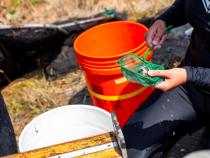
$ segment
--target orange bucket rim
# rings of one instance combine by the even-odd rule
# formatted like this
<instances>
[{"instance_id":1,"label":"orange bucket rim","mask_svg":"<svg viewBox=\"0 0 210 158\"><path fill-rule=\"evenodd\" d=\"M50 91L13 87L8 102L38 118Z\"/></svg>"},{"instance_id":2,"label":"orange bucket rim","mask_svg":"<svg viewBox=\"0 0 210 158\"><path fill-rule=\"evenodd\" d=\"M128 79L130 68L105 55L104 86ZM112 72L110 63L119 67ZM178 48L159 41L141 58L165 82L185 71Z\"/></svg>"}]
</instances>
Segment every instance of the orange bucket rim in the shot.
<instances>
[{"instance_id":1,"label":"orange bucket rim","mask_svg":"<svg viewBox=\"0 0 210 158\"><path fill-rule=\"evenodd\" d=\"M83 63L91 64L95 64L99 65L97 64L101 65L101 63L106 64L114 64L112 63L116 64L116 62L119 58L120 57L115 57L115 55L112 59L114 59L116 60L106 60L107 58L103 58L104 59L101 58L100 57L98 62L94 60L93 61L89 59L92 59L90 58L85 58L84 60L84 56L83 56L79 54L76 55L80 55L78 57L80 60L82 57L82 63L85 62ZM140 49L142 49L142 51L147 51L149 48L146 46L144 46ZM143 55L140 53L134 53L137 54L139 56ZM104 60L105 61L100 61L100 59ZM108 59L110 59L112 58L108 58Z\"/></svg>"},{"instance_id":2,"label":"orange bucket rim","mask_svg":"<svg viewBox=\"0 0 210 158\"><path fill-rule=\"evenodd\" d=\"M135 48L130 50L118 55L112 56L108 56L104 57L100 56L89 56L85 54L81 53L77 47L77 44L81 37L86 33L90 31L91 31L96 28L106 26L104 25L109 25L113 23L125 23L134 24L138 25L142 27L147 31L148 31L148 28L142 24L137 22L131 21L115 21L113 22L109 22L102 24L96 25L80 34L76 39L74 43L74 48L76 53L82 56L84 56L88 58L91 58L106 59L120 57L121 57L131 52L134 52L142 47L146 44L146 41L145 41Z\"/></svg>"}]
</instances>

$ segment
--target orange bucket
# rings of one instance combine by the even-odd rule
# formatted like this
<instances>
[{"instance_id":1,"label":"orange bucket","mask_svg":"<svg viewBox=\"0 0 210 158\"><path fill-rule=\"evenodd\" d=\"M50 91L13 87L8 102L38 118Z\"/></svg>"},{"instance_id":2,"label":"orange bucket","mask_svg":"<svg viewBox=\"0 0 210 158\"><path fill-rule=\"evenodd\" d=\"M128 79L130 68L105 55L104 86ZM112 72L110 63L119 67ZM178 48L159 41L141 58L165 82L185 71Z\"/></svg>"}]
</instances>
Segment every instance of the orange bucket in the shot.
<instances>
[{"instance_id":1,"label":"orange bucket","mask_svg":"<svg viewBox=\"0 0 210 158\"><path fill-rule=\"evenodd\" d=\"M119 121L122 128L128 119L132 114L148 97L153 92L153 88L144 87L139 84L137 84L126 81L121 72L120 67L116 65L116 61L120 58L128 53L133 52L140 56L146 51L148 50L144 39L144 35L147 31L147 28L143 25L135 22L127 21L119 21L115 22L111 22L99 25L91 28L84 32L76 39L74 43L74 47L78 61L81 67L84 71L88 90L94 105L104 109L110 112L115 110ZM151 58L151 54L147 58L149 61Z\"/></svg>"}]
</instances>

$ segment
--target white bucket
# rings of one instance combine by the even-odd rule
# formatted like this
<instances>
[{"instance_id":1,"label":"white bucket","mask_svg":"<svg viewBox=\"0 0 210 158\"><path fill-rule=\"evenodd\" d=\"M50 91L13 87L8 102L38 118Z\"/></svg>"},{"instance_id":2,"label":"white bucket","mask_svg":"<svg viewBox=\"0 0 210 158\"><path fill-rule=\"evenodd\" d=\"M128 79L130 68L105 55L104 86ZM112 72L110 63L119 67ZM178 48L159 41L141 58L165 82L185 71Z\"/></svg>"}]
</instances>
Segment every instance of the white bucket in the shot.
<instances>
[{"instance_id":1,"label":"white bucket","mask_svg":"<svg viewBox=\"0 0 210 158\"><path fill-rule=\"evenodd\" d=\"M87 137L96 135L101 134L107 132L113 131L113 127L110 113L104 110L94 106L84 105L68 105L57 108L53 109L40 115L34 119L25 127L20 136L19 141L19 148L20 152L23 152L44 147L57 144L62 143L69 141Z\"/></svg>"},{"instance_id":2,"label":"white bucket","mask_svg":"<svg viewBox=\"0 0 210 158\"><path fill-rule=\"evenodd\" d=\"M210 156L210 150L208 149L202 149L204 150L195 151L191 153L190 153L183 157L184 158L209 158Z\"/></svg>"}]
</instances>

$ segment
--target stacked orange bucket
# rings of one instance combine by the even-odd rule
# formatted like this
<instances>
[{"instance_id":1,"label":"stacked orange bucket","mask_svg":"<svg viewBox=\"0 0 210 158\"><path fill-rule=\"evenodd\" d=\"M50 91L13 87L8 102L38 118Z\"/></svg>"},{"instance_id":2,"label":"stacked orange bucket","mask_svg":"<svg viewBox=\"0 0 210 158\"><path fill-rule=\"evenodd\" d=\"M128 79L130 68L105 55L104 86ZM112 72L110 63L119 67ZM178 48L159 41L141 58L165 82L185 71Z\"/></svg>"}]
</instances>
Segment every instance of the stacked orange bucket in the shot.
<instances>
[{"instance_id":1,"label":"stacked orange bucket","mask_svg":"<svg viewBox=\"0 0 210 158\"><path fill-rule=\"evenodd\" d=\"M90 95L94 105L104 109L110 112L115 110L119 121L122 128L126 122L135 110L139 108L144 101L148 98L153 91L153 88L145 87L139 84L132 83L128 81L124 78L118 65L116 65L116 61L123 56L131 52L132 52L140 56L144 54L148 49L145 42L144 35L147 31L147 28L143 25L135 22L127 21L119 21L115 22L111 22L99 25L91 28L84 32L76 39L74 43L74 47L78 61L81 67L84 71L87 85ZM147 58L149 61L151 58L151 54Z\"/></svg>"}]
</instances>

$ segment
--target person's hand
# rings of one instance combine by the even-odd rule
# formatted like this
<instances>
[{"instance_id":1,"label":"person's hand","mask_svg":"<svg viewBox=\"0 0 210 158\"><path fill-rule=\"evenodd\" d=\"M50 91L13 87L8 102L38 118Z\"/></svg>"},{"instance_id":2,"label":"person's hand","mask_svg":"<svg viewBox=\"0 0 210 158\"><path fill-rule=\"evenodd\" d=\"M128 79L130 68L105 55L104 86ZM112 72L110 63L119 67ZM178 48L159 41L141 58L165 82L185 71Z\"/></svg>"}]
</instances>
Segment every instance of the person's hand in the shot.
<instances>
[{"instance_id":1,"label":"person's hand","mask_svg":"<svg viewBox=\"0 0 210 158\"><path fill-rule=\"evenodd\" d=\"M162 82L161 82L154 87L156 88L166 92L183 84L186 83L187 79L187 73L185 69L183 68L172 68L174 69L164 70L149 70L148 75L152 77L153 77L157 76L162 77L166 79Z\"/></svg>"},{"instance_id":2,"label":"person's hand","mask_svg":"<svg viewBox=\"0 0 210 158\"><path fill-rule=\"evenodd\" d=\"M162 20L156 20L149 29L145 36L146 42L149 48L150 46L150 48L154 45L155 45L154 49L158 49L161 48L162 45L166 38L166 25L164 21Z\"/></svg>"}]
</instances>

